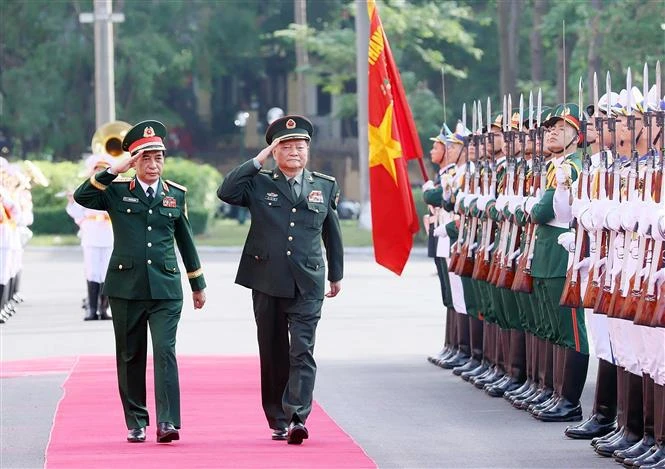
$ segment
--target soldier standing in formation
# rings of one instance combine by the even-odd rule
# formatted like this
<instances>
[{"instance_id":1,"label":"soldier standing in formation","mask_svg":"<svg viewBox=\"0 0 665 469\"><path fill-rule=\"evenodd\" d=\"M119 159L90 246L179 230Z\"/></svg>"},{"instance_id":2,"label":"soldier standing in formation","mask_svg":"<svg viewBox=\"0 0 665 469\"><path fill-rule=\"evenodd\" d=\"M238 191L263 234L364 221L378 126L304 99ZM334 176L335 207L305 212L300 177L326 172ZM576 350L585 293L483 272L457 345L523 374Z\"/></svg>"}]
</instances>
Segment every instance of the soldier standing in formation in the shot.
<instances>
[{"instance_id":1,"label":"soldier standing in formation","mask_svg":"<svg viewBox=\"0 0 665 469\"><path fill-rule=\"evenodd\" d=\"M109 214L105 211L86 208L75 202L70 195L66 211L74 220L79 227L78 235L80 239L83 252L87 289L86 314L83 320L110 320L111 318L108 314L108 297L102 294L104 287L104 282L113 246L113 232ZM87 176L91 177L96 173L110 167L114 163L109 155L93 155L86 159L85 163Z\"/></svg>"},{"instance_id":2,"label":"soldier standing in formation","mask_svg":"<svg viewBox=\"0 0 665 469\"><path fill-rule=\"evenodd\" d=\"M665 234L665 211L662 206L665 103L659 81L645 96L634 86L615 94L609 90L584 111L577 104L563 103L551 109L542 108L527 120L522 108L507 124L508 108L490 124L464 138L463 145L482 149L471 176L490 182L470 185L455 179L449 191L428 182L424 192L425 201L446 211L461 235L451 247L450 272L462 273L465 299L472 294L483 329L483 360L478 364L470 357L460 360L459 343L453 343L448 352L429 359L442 367L455 356L454 372L494 396L502 395L517 408L525 409L541 422L582 420L580 399L587 373L590 348L600 361L593 410L586 420L565 430L568 437L591 439L596 452L631 467L653 468L665 466L665 291L663 253ZM463 268L456 252L474 260L473 269Z\"/></svg>"}]
</instances>

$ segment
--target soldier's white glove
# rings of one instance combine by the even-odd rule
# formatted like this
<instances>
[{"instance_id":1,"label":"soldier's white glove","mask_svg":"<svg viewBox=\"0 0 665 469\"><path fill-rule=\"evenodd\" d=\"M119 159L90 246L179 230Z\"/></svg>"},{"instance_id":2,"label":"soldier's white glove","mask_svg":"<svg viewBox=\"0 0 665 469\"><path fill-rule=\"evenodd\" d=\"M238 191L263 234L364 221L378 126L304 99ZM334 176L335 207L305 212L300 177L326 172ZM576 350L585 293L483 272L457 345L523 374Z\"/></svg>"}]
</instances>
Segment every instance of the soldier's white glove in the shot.
<instances>
[{"instance_id":1,"label":"soldier's white glove","mask_svg":"<svg viewBox=\"0 0 665 469\"><path fill-rule=\"evenodd\" d=\"M641 204L639 211L638 224L637 231L640 236L647 236L647 233L652 234L654 230L658 230L658 226L651 226L655 217L656 221L659 216L659 212L657 204L650 202Z\"/></svg>"},{"instance_id":2,"label":"soldier's white glove","mask_svg":"<svg viewBox=\"0 0 665 469\"><path fill-rule=\"evenodd\" d=\"M665 214L661 211L654 211L648 216L651 227L651 233L652 237L656 240L665 241Z\"/></svg>"},{"instance_id":3,"label":"soldier's white glove","mask_svg":"<svg viewBox=\"0 0 665 469\"><path fill-rule=\"evenodd\" d=\"M621 227L621 214L620 205L609 210L606 214L604 222L604 225L607 229L615 231L619 231Z\"/></svg>"},{"instance_id":4,"label":"soldier's white glove","mask_svg":"<svg viewBox=\"0 0 665 469\"><path fill-rule=\"evenodd\" d=\"M557 241L559 245L560 245L569 252L573 252L575 249L575 234L573 231L569 231L563 233L559 235Z\"/></svg>"},{"instance_id":5,"label":"soldier's white glove","mask_svg":"<svg viewBox=\"0 0 665 469\"><path fill-rule=\"evenodd\" d=\"M589 257L585 257L585 258L576 263L574 267L579 272L580 276L582 279L588 275L590 269L591 263L591 261Z\"/></svg>"},{"instance_id":6,"label":"soldier's white glove","mask_svg":"<svg viewBox=\"0 0 665 469\"><path fill-rule=\"evenodd\" d=\"M489 195L483 195L478 198L477 205L478 209L482 212L484 212L486 208L488 203L494 199Z\"/></svg>"},{"instance_id":7,"label":"soldier's white glove","mask_svg":"<svg viewBox=\"0 0 665 469\"><path fill-rule=\"evenodd\" d=\"M656 283L657 288L659 289L665 279L665 268L657 271L654 275L654 280Z\"/></svg>"},{"instance_id":8,"label":"soldier's white glove","mask_svg":"<svg viewBox=\"0 0 665 469\"><path fill-rule=\"evenodd\" d=\"M586 231L591 232L596 229L593 223L592 213L588 205L586 208L581 211L577 218L578 222Z\"/></svg>"},{"instance_id":9,"label":"soldier's white glove","mask_svg":"<svg viewBox=\"0 0 665 469\"><path fill-rule=\"evenodd\" d=\"M516 195L509 198L508 207L509 212L513 215L515 215L516 210L519 206L520 208L524 202L525 197Z\"/></svg>"},{"instance_id":10,"label":"soldier's white glove","mask_svg":"<svg viewBox=\"0 0 665 469\"><path fill-rule=\"evenodd\" d=\"M497 197L495 207L497 211L501 212L505 208L508 203L508 196L502 194Z\"/></svg>"},{"instance_id":11,"label":"soldier's white glove","mask_svg":"<svg viewBox=\"0 0 665 469\"><path fill-rule=\"evenodd\" d=\"M425 191L431 190L435 188L435 185L433 181L431 180L427 180L422 186L422 192L427 192Z\"/></svg>"},{"instance_id":12,"label":"soldier's white glove","mask_svg":"<svg viewBox=\"0 0 665 469\"><path fill-rule=\"evenodd\" d=\"M454 208L455 212L459 212L461 205L460 205L466 195L463 191L459 190L456 196L455 204Z\"/></svg>"},{"instance_id":13,"label":"soldier's white glove","mask_svg":"<svg viewBox=\"0 0 665 469\"><path fill-rule=\"evenodd\" d=\"M603 200L593 200L590 205L591 215L592 215L593 225L595 229L599 229L604 226L605 218L607 214L616 204L609 200L605 199Z\"/></svg>"},{"instance_id":14,"label":"soldier's white glove","mask_svg":"<svg viewBox=\"0 0 665 469\"><path fill-rule=\"evenodd\" d=\"M463 205L466 210L470 207L474 200L478 199L478 194L466 194L464 198Z\"/></svg>"},{"instance_id":15,"label":"soldier's white glove","mask_svg":"<svg viewBox=\"0 0 665 469\"><path fill-rule=\"evenodd\" d=\"M440 224L433 230L433 235L442 238L444 238L448 236L445 226L446 225Z\"/></svg>"},{"instance_id":16,"label":"soldier's white glove","mask_svg":"<svg viewBox=\"0 0 665 469\"><path fill-rule=\"evenodd\" d=\"M588 208L590 204L590 200L588 198L584 198L580 199L574 198L571 207L571 212L573 217L579 219L580 214Z\"/></svg>"},{"instance_id":17,"label":"soldier's white glove","mask_svg":"<svg viewBox=\"0 0 665 469\"><path fill-rule=\"evenodd\" d=\"M567 164L562 164L557 167L556 171L555 176L557 183L557 188L561 187L564 189L570 189L571 182L571 169L570 165L566 163Z\"/></svg>"},{"instance_id":18,"label":"soldier's white glove","mask_svg":"<svg viewBox=\"0 0 665 469\"><path fill-rule=\"evenodd\" d=\"M640 210L640 206L643 204L636 201L628 201L621 204L620 207L621 221L621 225L625 230L630 231L635 231L639 218Z\"/></svg>"},{"instance_id":19,"label":"soldier's white glove","mask_svg":"<svg viewBox=\"0 0 665 469\"><path fill-rule=\"evenodd\" d=\"M531 215L532 210L535 205L540 201L540 195L533 197L527 197L524 203L524 210L527 214Z\"/></svg>"}]
</instances>

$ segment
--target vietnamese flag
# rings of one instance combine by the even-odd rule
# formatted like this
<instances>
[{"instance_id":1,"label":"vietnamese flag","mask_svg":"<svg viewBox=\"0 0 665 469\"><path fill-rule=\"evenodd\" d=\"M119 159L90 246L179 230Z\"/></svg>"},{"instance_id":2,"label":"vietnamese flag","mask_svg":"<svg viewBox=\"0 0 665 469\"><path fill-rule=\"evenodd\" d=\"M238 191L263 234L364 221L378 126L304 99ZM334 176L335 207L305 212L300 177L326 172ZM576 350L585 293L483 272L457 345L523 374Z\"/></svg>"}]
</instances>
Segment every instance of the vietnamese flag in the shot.
<instances>
[{"instance_id":1,"label":"vietnamese flag","mask_svg":"<svg viewBox=\"0 0 665 469\"><path fill-rule=\"evenodd\" d=\"M368 12L370 21L369 58L369 121L368 126L369 148L369 173L373 244L376 262L399 275L401 274L410 254L413 242L413 236L419 229L418 221L407 171L407 158L421 158L422 150L405 94L378 13L374 0L368 0Z\"/></svg>"}]
</instances>

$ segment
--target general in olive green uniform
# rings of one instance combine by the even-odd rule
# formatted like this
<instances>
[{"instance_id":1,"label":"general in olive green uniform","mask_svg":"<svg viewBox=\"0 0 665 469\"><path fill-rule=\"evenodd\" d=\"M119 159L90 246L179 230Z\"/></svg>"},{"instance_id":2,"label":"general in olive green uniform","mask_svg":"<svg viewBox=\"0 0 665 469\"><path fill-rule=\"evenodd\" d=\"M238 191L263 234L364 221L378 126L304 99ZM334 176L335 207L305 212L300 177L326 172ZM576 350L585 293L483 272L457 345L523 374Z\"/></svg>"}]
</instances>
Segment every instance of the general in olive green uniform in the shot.
<instances>
[{"instance_id":1,"label":"general in olive green uniform","mask_svg":"<svg viewBox=\"0 0 665 469\"><path fill-rule=\"evenodd\" d=\"M74 192L74 200L88 208L108 211L114 231L114 245L106 277L103 294L110 298L115 333L117 368L120 393L128 429L143 429L143 438L128 439L132 441L144 441L144 426L150 425L146 403L146 377L147 327L149 323L153 346L155 393L157 412L157 421L171 423L177 430L181 423L178 372L175 352L176 332L183 302L180 271L174 247L176 240L193 292L199 292L206 287L187 215L186 189L170 181L158 179L150 191L152 198L147 195L143 183L137 178L119 178L108 169L91 176ZM148 121L137 125L129 131L123 142L123 149L135 155L156 150L164 150L163 141L166 132L162 124L155 121Z\"/></svg>"},{"instance_id":2,"label":"general in olive green uniform","mask_svg":"<svg viewBox=\"0 0 665 469\"><path fill-rule=\"evenodd\" d=\"M313 353L316 327L320 317L326 277L321 242L325 245L328 264L328 282L339 282L343 275L343 250L340 226L336 211L339 189L334 178L302 168L294 179L294 188L279 167L274 170L262 170L258 155L229 172L217 193L220 199L230 204L248 207L251 214L251 224L237 272L236 283L251 288L259 343L263 408L270 427L275 430L273 439L284 439L280 433L292 422L304 424L311 410L316 368ZM286 116L272 123L266 133L267 144L289 141L300 146L303 153L312 132L311 122L301 116Z\"/></svg>"}]
</instances>

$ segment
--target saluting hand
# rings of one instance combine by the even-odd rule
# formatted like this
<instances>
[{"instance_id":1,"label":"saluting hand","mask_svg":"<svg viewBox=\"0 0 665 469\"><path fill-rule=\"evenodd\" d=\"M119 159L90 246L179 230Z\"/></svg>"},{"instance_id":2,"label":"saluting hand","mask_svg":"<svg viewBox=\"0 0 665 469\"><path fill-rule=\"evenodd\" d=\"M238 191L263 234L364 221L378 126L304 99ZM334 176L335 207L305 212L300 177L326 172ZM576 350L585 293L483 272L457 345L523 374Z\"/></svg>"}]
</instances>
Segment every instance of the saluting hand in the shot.
<instances>
[{"instance_id":1,"label":"saluting hand","mask_svg":"<svg viewBox=\"0 0 665 469\"><path fill-rule=\"evenodd\" d=\"M126 172L131 168L135 167L136 161L143 155L143 151L139 151L136 155L124 159L116 163L111 167L111 171L116 174L120 174Z\"/></svg>"},{"instance_id":2,"label":"saluting hand","mask_svg":"<svg viewBox=\"0 0 665 469\"><path fill-rule=\"evenodd\" d=\"M193 300L194 308L197 309L201 309L204 305L206 301L206 297L205 292L204 290L200 290L198 291L193 291Z\"/></svg>"},{"instance_id":3,"label":"saluting hand","mask_svg":"<svg viewBox=\"0 0 665 469\"><path fill-rule=\"evenodd\" d=\"M329 298L335 297L340 291L341 289L341 281L332 282L331 280L330 285L330 290L324 295Z\"/></svg>"},{"instance_id":4,"label":"saluting hand","mask_svg":"<svg viewBox=\"0 0 665 469\"><path fill-rule=\"evenodd\" d=\"M275 138L271 144L260 151L255 158L259 164L263 166L265 162L272 154L272 150L279 144L280 140L279 138Z\"/></svg>"}]
</instances>

